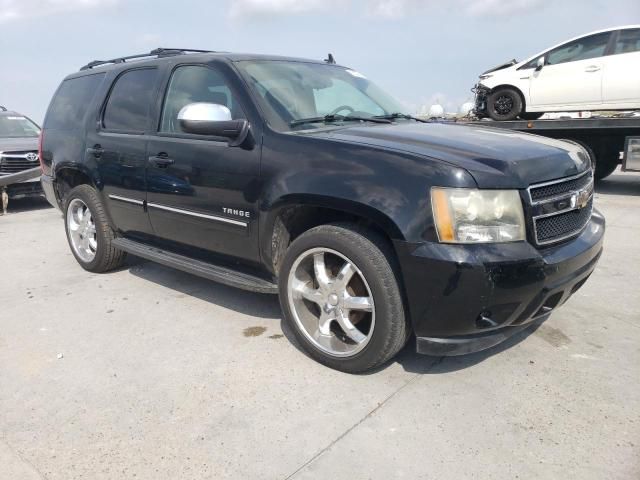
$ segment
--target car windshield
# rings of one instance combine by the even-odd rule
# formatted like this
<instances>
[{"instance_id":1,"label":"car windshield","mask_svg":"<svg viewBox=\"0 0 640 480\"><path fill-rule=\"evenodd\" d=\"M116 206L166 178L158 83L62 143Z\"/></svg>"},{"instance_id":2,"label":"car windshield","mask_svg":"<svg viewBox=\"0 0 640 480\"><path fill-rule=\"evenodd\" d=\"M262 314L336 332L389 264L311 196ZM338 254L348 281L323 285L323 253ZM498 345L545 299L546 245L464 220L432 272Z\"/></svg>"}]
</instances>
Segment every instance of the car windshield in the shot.
<instances>
[{"instance_id":1,"label":"car windshield","mask_svg":"<svg viewBox=\"0 0 640 480\"><path fill-rule=\"evenodd\" d=\"M401 112L404 110L399 103L357 71L334 65L288 61L264 61L240 61L236 63L254 91L270 126L279 131L287 131L297 129L320 128L329 123L359 122L364 118L379 117ZM318 118L326 117L324 122L318 122Z\"/></svg>"},{"instance_id":2,"label":"car windshield","mask_svg":"<svg viewBox=\"0 0 640 480\"><path fill-rule=\"evenodd\" d=\"M0 115L0 138L38 137L40 130L38 126L26 117L18 115Z\"/></svg>"}]
</instances>

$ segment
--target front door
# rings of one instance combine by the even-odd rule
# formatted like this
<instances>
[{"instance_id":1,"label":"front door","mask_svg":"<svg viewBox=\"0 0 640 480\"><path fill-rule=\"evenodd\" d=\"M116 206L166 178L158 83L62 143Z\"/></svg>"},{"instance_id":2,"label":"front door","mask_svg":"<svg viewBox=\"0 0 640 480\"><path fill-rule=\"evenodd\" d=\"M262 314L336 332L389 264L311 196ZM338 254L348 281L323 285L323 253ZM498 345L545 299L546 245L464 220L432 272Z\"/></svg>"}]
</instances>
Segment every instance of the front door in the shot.
<instances>
[{"instance_id":1,"label":"front door","mask_svg":"<svg viewBox=\"0 0 640 480\"><path fill-rule=\"evenodd\" d=\"M146 68L126 71L117 78L100 116L99 124L91 128L87 135L86 148L87 163L96 165L102 185L103 200L117 230L130 235L141 234L147 235L152 233L151 225L144 204L146 197L145 173L147 164L146 151L147 145L145 133L150 125L149 109L156 96L157 68Z\"/></svg>"},{"instance_id":2,"label":"front door","mask_svg":"<svg viewBox=\"0 0 640 480\"><path fill-rule=\"evenodd\" d=\"M147 145L148 168L147 173L147 207L154 232L161 240L168 240L183 246L194 247L208 251L251 260L258 260L257 225L257 192L259 176L260 150L258 146L230 147L226 139L187 134L182 131L177 119L179 111L186 105L200 102L221 104L229 108L233 119L247 118L228 77L229 73L208 65L179 65L172 72L166 90L157 133L151 136Z\"/></svg>"},{"instance_id":3,"label":"front door","mask_svg":"<svg viewBox=\"0 0 640 480\"><path fill-rule=\"evenodd\" d=\"M602 102L602 72L603 66L602 57L605 53L610 35L610 31L578 39L556 48L545 54L545 65L541 70L532 72L530 79L530 106L537 108L546 108L551 112L554 107L567 108L597 108Z\"/></svg>"}]
</instances>

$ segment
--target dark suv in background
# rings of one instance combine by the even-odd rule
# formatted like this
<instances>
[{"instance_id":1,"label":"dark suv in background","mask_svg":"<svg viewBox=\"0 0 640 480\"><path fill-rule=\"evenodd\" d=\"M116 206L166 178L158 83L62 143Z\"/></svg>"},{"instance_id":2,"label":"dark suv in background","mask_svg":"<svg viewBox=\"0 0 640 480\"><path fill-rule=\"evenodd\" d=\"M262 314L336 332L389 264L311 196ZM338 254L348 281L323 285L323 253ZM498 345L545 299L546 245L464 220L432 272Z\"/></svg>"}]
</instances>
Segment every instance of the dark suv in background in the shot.
<instances>
[{"instance_id":1,"label":"dark suv in background","mask_svg":"<svg viewBox=\"0 0 640 480\"><path fill-rule=\"evenodd\" d=\"M419 353L454 355L489 348L523 328L542 321L582 286L595 267L602 250L604 218L593 209L593 178L588 156L580 145L514 132L458 125L429 124L404 113L399 104L357 71L328 62L255 55L160 49L149 54L92 62L63 81L50 104L42 135L43 184L48 200L63 210L69 246L80 265L91 272L103 272L121 265L126 252L217 281L256 292L279 294L286 322L306 352L327 366L349 372L362 372L388 361L415 334Z\"/></svg>"},{"instance_id":2,"label":"dark suv in background","mask_svg":"<svg viewBox=\"0 0 640 480\"><path fill-rule=\"evenodd\" d=\"M9 199L22 198L28 196L41 196L43 192L40 183L40 175L37 169L40 164L38 154L38 139L40 132L40 127L28 117L0 106L0 190L5 188ZM21 174L31 170L31 174Z\"/></svg>"}]
</instances>

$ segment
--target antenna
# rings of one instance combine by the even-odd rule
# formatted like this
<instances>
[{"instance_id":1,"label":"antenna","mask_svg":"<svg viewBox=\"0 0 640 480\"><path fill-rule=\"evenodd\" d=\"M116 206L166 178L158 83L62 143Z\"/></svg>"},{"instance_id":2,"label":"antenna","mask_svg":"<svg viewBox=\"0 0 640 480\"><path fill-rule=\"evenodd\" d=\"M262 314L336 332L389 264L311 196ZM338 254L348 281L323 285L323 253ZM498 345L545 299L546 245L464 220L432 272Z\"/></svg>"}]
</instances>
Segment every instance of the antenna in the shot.
<instances>
[{"instance_id":1,"label":"antenna","mask_svg":"<svg viewBox=\"0 0 640 480\"><path fill-rule=\"evenodd\" d=\"M9 110L5 107L6 106L0 105L0 106L0 111L4 111L5 112Z\"/></svg>"},{"instance_id":2,"label":"antenna","mask_svg":"<svg viewBox=\"0 0 640 480\"><path fill-rule=\"evenodd\" d=\"M336 64L336 62L332 53L328 53L328 58L324 59L324 63L325 62L329 64Z\"/></svg>"}]
</instances>

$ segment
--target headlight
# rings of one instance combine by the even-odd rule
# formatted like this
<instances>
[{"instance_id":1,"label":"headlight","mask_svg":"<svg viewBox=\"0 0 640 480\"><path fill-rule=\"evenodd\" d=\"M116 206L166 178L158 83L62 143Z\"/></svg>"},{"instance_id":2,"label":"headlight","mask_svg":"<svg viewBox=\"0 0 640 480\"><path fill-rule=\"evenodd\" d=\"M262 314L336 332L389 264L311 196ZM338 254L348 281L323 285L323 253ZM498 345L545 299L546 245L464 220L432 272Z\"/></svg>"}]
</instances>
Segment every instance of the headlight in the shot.
<instances>
[{"instance_id":1,"label":"headlight","mask_svg":"<svg viewBox=\"0 0 640 480\"><path fill-rule=\"evenodd\" d=\"M431 191L431 199L439 240L444 243L484 243L521 241L526 239L524 216L522 204L518 191L514 190L484 190L461 188L449 188L433 187Z\"/></svg>"},{"instance_id":2,"label":"headlight","mask_svg":"<svg viewBox=\"0 0 640 480\"><path fill-rule=\"evenodd\" d=\"M482 80L488 79L488 78L492 77L492 74L481 74L480 76L479 74L479 79Z\"/></svg>"}]
</instances>

